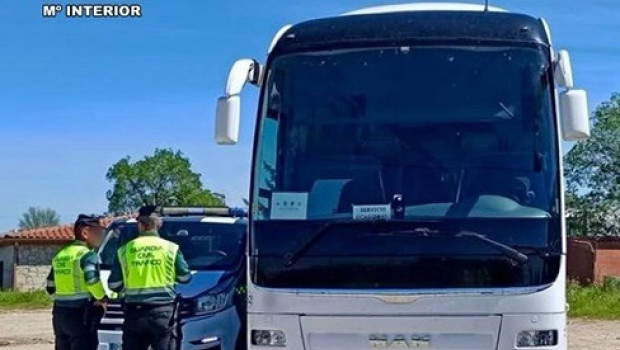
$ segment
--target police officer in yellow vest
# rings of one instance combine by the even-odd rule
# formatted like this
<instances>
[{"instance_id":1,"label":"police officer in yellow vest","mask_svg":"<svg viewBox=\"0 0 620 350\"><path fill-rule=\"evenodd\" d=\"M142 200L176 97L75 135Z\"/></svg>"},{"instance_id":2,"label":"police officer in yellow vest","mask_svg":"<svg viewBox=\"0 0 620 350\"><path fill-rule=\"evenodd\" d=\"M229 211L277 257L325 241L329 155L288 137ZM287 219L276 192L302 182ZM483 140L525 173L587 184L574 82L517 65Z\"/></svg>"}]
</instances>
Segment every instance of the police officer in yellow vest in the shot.
<instances>
[{"instance_id":1,"label":"police officer in yellow vest","mask_svg":"<svg viewBox=\"0 0 620 350\"><path fill-rule=\"evenodd\" d=\"M99 274L99 256L92 250L100 245L104 228L100 217L80 214L74 225L74 242L59 250L52 260L52 268L47 279L47 292L52 295L54 300L53 315L53 328L55 335L55 350L96 350L98 346L98 341L96 325L100 320L105 310L107 299Z\"/></svg>"},{"instance_id":2,"label":"police officer in yellow vest","mask_svg":"<svg viewBox=\"0 0 620 350\"><path fill-rule=\"evenodd\" d=\"M174 319L176 295L175 283L188 283L192 276L188 266L179 249L178 245L159 237L157 230L161 227L161 219L155 214L156 206L141 207L137 216L139 236L118 249L117 258L113 264L108 284L111 290L124 293L125 315L123 330L122 345L124 349L137 350L147 350L149 346L153 350L167 350L176 348L176 341L174 335Z\"/></svg>"}]
</instances>

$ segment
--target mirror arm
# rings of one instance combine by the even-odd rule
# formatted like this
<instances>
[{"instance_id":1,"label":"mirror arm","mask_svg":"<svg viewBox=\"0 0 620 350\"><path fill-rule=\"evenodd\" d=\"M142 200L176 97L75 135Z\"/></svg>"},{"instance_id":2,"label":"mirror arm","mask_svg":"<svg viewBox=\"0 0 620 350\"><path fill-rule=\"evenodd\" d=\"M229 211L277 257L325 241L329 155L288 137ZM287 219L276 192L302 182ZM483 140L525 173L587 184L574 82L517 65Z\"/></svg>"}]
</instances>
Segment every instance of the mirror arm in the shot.
<instances>
[{"instance_id":1,"label":"mirror arm","mask_svg":"<svg viewBox=\"0 0 620 350\"><path fill-rule=\"evenodd\" d=\"M243 87L248 82L256 86L258 86L260 82L261 72L261 66L255 59L240 59L234 63L229 74L228 80L226 85L225 94L228 97L238 95L240 94Z\"/></svg>"}]
</instances>

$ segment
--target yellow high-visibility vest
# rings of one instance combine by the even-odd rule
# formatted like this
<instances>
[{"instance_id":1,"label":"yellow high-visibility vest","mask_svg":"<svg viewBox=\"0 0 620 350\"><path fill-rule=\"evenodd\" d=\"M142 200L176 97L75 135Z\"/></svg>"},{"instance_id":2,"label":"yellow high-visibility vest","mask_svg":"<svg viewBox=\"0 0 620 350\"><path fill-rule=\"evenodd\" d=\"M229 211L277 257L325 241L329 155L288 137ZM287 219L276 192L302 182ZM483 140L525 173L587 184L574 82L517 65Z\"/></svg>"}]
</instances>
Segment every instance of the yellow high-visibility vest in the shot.
<instances>
[{"instance_id":1,"label":"yellow high-visibility vest","mask_svg":"<svg viewBox=\"0 0 620 350\"><path fill-rule=\"evenodd\" d=\"M54 300L61 301L72 301L86 299L90 299L90 294L84 278L84 272L81 266L81 258L90 251L88 247L80 244L71 244L61 249L54 257L52 261L54 280L56 290L54 296Z\"/></svg>"},{"instance_id":2,"label":"yellow high-visibility vest","mask_svg":"<svg viewBox=\"0 0 620 350\"><path fill-rule=\"evenodd\" d=\"M124 288L124 294L128 300L139 300L143 298L147 299L153 296L166 296L175 297L175 292L174 288L176 280L176 275L175 262L179 247L173 243L156 236L140 236L120 248L118 252L118 256L122 271Z\"/></svg>"}]
</instances>

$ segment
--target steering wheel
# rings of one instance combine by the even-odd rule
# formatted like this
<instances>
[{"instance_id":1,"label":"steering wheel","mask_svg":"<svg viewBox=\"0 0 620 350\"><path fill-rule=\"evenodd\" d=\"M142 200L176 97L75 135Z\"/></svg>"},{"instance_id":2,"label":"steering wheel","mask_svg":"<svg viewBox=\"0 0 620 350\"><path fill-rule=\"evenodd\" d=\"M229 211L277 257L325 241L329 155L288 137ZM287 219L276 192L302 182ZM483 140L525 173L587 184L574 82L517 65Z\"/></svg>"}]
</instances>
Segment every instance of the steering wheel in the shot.
<instances>
[{"instance_id":1,"label":"steering wheel","mask_svg":"<svg viewBox=\"0 0 620 350\"><path fill-rule=\"evenodd\" d=\"M472 210L476 207L479 209L493 213L494 212L502 213L501 212L514 210L516 208L520 207L520 203L512 198L499 195L489 194L481 194L467 197L459 202L453 204L448 210L446 214L447 217L467 217Z\"/></svg>"},{"instance_id":2,"label":"steering wheel","mask_svg":"<svg viewBox=\"0 0 620 350\"><path fill-rule=\"evenodd\" d=\"M522 177L517 177L513 179L512 186L511 190L512 194L510 198L514 200L519 203L528 204L532 203L536 196L535 192L530 189L530 179Z\"/></svg>"}]
</instances>

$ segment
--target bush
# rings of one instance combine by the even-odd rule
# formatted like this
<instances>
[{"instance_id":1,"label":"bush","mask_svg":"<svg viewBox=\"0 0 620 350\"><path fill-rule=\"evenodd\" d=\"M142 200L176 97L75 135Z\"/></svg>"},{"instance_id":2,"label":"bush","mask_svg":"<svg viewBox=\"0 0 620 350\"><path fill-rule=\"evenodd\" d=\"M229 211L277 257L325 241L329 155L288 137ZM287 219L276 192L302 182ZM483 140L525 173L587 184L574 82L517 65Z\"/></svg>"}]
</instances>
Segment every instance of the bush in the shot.
<instances>
[{"instance_id":1,"label":"bush","mask_svg":"<svg viewBox=\"0 0 620 350\"><path fill-rule=\"evenodd\" d=\"M620 280L616 279L606 279L602 285L596 285L582 286L576 283L569 283L567 289L567 299L570 306L569 313L569 317L615 320L620 320Z\"/></svg>"},{"instance_id":2,"label":"bush","mask_svg":"<svg viewBox=\"0 0 620 350\"><path fill-rule=\"evenodd\" d=\"M13 291L0 291L0 309L28 309L43 308L51 306L52 301L45 291L39 290L37 291L29 291L25 292Z\"/></svg>"}]
</instances>

